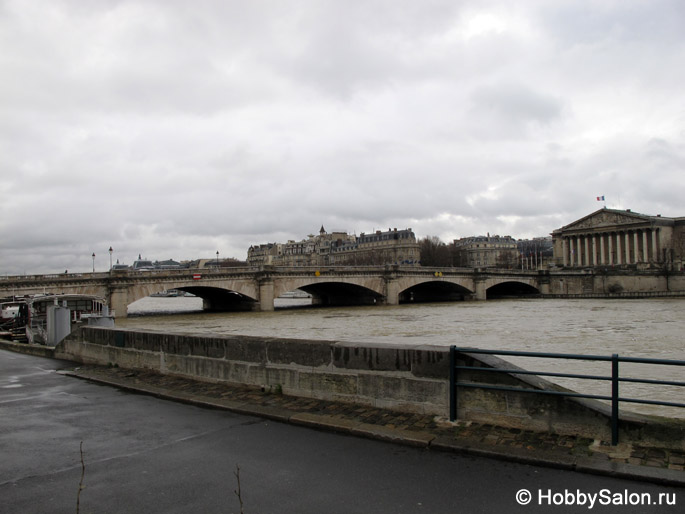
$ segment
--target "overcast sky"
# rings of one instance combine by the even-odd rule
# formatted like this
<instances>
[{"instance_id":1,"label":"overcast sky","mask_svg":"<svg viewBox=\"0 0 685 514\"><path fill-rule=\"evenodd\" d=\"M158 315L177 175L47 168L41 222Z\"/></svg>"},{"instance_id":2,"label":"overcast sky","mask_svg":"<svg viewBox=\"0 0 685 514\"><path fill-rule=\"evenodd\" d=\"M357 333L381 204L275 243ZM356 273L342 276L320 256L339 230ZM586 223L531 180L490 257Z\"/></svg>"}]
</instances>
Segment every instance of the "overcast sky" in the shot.
<instances>
[{"instance_id":1,"label":"overcast sky","mask_svg":"<svg viewBox=\"0 0 685 514\"><path fill-rule=\"evenodd\" d=\"M109 270L109 246L118 260L130 265L139 254L152 260L230 257L245 259L249 245L304 238L321 227L357 233L411 227L418 237L437 236L444 240L488 233L524 238L542 236L604 206L596 197L604 194L607 207L666 216L685 216L685 7L683 0L521 0L516 2L437 0L193 0L0 0L0 274L89 271L94 253L96 270Z\"/></svg>"}]
</instances>

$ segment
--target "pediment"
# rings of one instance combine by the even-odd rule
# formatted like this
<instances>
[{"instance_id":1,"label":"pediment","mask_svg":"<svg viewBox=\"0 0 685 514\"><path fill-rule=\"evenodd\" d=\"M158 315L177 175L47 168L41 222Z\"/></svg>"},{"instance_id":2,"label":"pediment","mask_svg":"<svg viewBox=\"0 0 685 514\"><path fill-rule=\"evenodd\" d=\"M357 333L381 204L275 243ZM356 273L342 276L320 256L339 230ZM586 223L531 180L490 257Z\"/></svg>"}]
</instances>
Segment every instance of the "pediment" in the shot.
<instances>
[{"instance_id":1,"label":"pediment","mask_svg":"<svg viewBox=\"0 0 685 514\"><path fill-rule=\"evenodd\" d=\"M593 229L604 227L613 227L623 225L634 225L637 223L642 223L651 220L649 216L623 211L618 211L603 209L591 214L564 227L564 230Z\"/></svg>"}]
</instances>

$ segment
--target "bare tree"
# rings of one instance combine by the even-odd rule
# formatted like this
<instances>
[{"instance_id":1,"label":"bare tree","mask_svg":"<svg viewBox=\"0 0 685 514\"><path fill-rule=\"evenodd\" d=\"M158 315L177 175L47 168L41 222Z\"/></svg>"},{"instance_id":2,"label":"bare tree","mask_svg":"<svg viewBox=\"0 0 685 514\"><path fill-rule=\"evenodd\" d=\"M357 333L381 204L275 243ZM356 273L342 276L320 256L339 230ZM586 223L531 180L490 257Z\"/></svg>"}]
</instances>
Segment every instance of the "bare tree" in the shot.
<instances>
[{"instance_id":1,"label":"bare tree","mask_svg":"<svg viewBox=\"0 0 685 514\"><path fill-rule=\"evenodd\" d=\"M451 252L447 245L440 240L437 236L428 236L420 240L420 260L422 266L437 267L452 267L452 257Z\"/></svg>"},{"instance_id":2,"label":"bare tree","mask_svg":"<svg viewBox=\"0 0 685 514\"><path fill-rule=\"evenodd\" d=\"M496 260L496 265L498 268L509 269L516 267L518 260L518 253L515 251L510 251L506 250L508 251L503 251L498 254Z\"/></svg>"}]
</instances>

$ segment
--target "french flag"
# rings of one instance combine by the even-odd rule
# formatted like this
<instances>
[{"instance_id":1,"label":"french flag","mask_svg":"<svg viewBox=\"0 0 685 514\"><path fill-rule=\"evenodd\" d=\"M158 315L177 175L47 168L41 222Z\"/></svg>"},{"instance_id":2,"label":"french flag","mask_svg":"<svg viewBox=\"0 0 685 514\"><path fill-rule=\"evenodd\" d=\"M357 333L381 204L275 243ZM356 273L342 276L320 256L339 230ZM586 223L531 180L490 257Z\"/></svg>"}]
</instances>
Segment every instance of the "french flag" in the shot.
<instances>
[{"instance_id":1,"label":"french flag","mask_svg":"<svg viewBox=\"0 0 685 514\"><path fill-rule=\"evenodd\" d=\"M597 201L604 201L605 199L605 197L603 196L598 196L596 197Z\"/></svg>"}]
</instances>

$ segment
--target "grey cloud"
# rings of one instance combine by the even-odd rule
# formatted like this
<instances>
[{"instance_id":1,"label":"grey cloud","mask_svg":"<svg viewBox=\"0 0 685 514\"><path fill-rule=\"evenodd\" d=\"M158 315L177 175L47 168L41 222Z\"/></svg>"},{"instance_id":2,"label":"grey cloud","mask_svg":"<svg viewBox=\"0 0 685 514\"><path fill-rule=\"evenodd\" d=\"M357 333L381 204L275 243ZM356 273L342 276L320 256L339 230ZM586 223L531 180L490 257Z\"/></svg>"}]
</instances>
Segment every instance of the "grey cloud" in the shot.
<instances>
[{"instance_id":1,"label":"grey cloud","mask_svg":"<svg viewBox=\"0 0 685 514\"><path fill-rule=\"evenodd\" d=\"M599 41L613 40L621 42L646 41L651 43L656 39L680 42L685 22L685 6L679 0L655 0L647 3L637 0L629 0L618 3L602 3L567 1L553 4L543 3L540 13L545 22L554 28L552 35L574 45L593 44Z\"/></svg>"},{"instance_id":2,"label":"grey cloud","mask_svg":"<svg viewBox=\"0 0 685 514\"><path fill-rule=\"evenodd\" d=\"M498 132L504 136L519 138L525 138L528 134L529 123L536 123L546 125L559 119L562 115L563 107L561 101L550 95L537 92L528 87L517 84L498 84L491 86L482 86L474 90L471 96L472 105L470 117L478 120L485 125L480 128L484 132L496 136Z\"/></svg>"},{"instance_id":3,"label":"grey cloud","mask_svg":"<svg viewBox=\"0 0 685 514\"><path fill-rule=\"evenodd\" d=\"M678 216L685 140L682 113L683 54L682 7L673 2L619 3L603 8L571 2L431 2L238 1L117 1L81 2L57 0L46 10L41 3L21 2L0 4L0 82L0 273L89 270L93 251L103 267L109 246L128 264L136 257L188 259L216 254L244 258L249 244L302 238L324 226L359 232L382 228L411 226L419 236L438 235L446 239L487 232L523 237L543 235L599 207L594 196L605 194L611 206ZM475 36L465 34L469 22Z\"/></svg>"}]
</instances>

